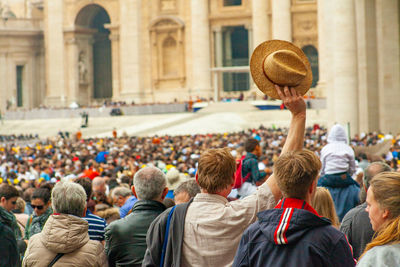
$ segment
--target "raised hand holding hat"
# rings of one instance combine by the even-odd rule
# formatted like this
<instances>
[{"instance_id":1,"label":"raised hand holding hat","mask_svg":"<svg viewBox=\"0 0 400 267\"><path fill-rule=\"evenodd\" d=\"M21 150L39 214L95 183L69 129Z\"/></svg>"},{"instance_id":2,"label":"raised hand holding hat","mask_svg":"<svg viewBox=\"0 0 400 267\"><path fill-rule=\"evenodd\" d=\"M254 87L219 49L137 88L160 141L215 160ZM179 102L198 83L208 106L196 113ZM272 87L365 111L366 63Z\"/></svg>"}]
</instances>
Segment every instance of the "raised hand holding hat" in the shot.
<instances>
[{"instance_id":1,"label":"raised hand holding hat","mask_svg":"<svg viewBox=\"0 0 400 267\"><path fill-rule=\"evenodd\" d=\"M287 86L295 89L298 94L302 96L309 90L312 82L312 73L310 64L306 56L302 50L290 42L279 40L272 40L261 43L254 51L250 61L250 69L252 77L258 88L265 94L266 94L272 98L280 99L280 97L276 90L275 85L283 86Z\"/></svg>"}]
</instances>

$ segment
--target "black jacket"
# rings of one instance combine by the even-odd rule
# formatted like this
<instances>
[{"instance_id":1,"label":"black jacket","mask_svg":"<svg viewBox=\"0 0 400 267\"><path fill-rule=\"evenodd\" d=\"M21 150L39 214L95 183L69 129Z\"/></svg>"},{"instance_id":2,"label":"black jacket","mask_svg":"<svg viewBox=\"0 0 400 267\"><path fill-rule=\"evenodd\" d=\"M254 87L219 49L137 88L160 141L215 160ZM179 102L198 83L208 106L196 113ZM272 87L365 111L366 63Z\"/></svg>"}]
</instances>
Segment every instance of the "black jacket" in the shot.
<instances>
[{"instance_id":1,"label":"black jacket","mask_svg":"<svg viewBox=\"0 0 400 267\"><path fill-rule=\"evenodd\" d=\"M332 227L329 220L318 216L311 211L314 209L290 208L287 207L268 210L258 213L258 221L251 225L244 233L235 257L233 266L288 266L298 267L319 266L323 267L354 266L355 262L352 255L351 249L343 233Z\"/></svg>"},{"instance_id":2,"label":"black jacket","mask_svg":"<svg viewBox=\"0 0 400 267\"><path fill-rule=\"evenodd\" d=\"M164 266L168 266L179 267L181 262L181 254L184 231L184 228L186 213L189 206L193 200L193 197L189 202L177 205L171 218L170 224L169 233L164 262ZM164 240L166 226L169 214L172 208L169 208L154 220L149 229L146 240L147 244L147 248L142 266L145 267L159 267L160 263L162 248Z\"/></svg>"},{"instance_id":3,"label":"black jacket","mask_svg":"<svg viewBox=\"0 0 400 267\"><path fill-rule=\"evenodd\" d=\"M148 228L155 218L166 209L164 205L158 201L146 200L138 200L132 208L132 213L124 218L111 223L106 229L105 236L106 244L105 248L109 263L110 266L141 266L142 261L146 250L146 236Z\"/></svg>"},{"instance_id":4,"label":"black jacket","mask_svg":"<svg viewBox=\"0 0 400 267\"><path fill-rule=\"evenodd\" d=\"M17 242L15 238L14 234L10 227L6 225L0 221L0 267L13 267L20 266L19 258L19 254L17 246Z\"/></svg>"}]
</instances>

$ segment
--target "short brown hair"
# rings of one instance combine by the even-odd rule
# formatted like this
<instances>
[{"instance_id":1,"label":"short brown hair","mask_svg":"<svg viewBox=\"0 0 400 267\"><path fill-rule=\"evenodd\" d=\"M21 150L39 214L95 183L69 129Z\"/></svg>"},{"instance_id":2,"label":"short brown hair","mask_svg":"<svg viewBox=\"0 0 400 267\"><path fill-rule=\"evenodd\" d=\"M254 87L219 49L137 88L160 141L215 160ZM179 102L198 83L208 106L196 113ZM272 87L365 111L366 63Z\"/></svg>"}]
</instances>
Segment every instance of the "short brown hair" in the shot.
<instances>
[{"instance_id":1,"label":"short brown hair","mask_svg":"<svg viewBox=\"0 0 400 267\"><path fill-rule=\"evenodd\" d=\"M284 197L289 197L294 198L305 199L308 190L313 181L316 179L321 167L321 163L318 157L310 150L303 150L299 151L291 151L284 154L279 157L274 166L274 174L276 177L278 186L281 190Z\"/></svg>"},{"instance_id":2,"label":"short brown hair","mask_svg":"<svg viewBox=\"0 0 400 267\"><path fill-rule=\"evenodd\" d=\"M256 147L260 145L258 140L257 140L253 138L248 138L250 139L247 139L244 145L245 147L246 152L253 152L256 148Z\"/></svg>"},{"instance_id":3,"label":"short brown hair","mask_svg":"<svg viewBox=\"0 0 400 267\"><path fill-rule=\"evenodd\" d=\"M7 200L14 197L19 197L20 195L18 190L12 185L6 184L4 183L0 185L0 200L3 196Z\"/></svg>"},{"instance_id":4,"label":"short brown hair","mask_svg":"<svg viewBox=\"0 0 400 267\"><path fill-rule=\"evenodd\" d=\"M234 158L231 154L228 148L220 148L218 149L210 149L202 153L199 160L198 171L198 184L209 193L213 194L218 192L224 189L233 183L234 174L236 170L236 163Z\"/></svg>"}]
</instances>

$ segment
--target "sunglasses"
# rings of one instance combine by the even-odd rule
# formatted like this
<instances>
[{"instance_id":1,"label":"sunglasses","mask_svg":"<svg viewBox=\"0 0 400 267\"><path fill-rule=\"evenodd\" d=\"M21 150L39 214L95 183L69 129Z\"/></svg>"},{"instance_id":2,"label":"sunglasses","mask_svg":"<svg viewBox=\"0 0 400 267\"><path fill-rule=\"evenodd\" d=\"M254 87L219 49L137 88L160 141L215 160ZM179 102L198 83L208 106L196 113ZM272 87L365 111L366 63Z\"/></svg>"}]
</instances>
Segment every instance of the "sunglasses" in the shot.
<instances>
[{"instance_id":1,"label":"sunglasses","mask_svg":"<svg viewBox=\"0 0 400 267\"><path fill-rule=\"evenodd\" d=\"M35 209L37 208L38 210L42 210L44 206L42 205L31 205L32 208Z\"/></svg>"}]
</instances>

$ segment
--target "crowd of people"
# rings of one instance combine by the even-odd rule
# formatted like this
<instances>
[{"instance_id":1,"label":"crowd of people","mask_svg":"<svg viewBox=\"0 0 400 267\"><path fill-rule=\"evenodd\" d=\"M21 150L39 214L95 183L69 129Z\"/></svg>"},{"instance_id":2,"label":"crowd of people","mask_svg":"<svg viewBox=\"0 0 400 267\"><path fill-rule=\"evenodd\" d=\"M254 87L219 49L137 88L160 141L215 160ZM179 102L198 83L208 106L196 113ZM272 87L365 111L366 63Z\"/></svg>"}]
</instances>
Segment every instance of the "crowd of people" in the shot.
<instances>
[{"instance_id":1,"label":"crowd of people","mask_svg":"<svg viewBox=\"0 0 400 267\"><path fill-rule=\"evenodd\" d=\"M286 103L293 115L290 129L269 129L262 127L237 133L213 134L188 136L130 137L79 140L62 136L26 146L4 145L1 149L0 226L3 230L0 237L14 242L1 242L1 266L46 266L52 261L77 266L169 266L270 266L276 265L317 266L353 266L361 256L360 267L375 261L378 267L381 257L398 251L399 236L395 229L398 224L398 187L400 176L396 171L400 141L392 137L390 150L379 157L362 154L355 158L354 146L372 146L383 142L388 136L372 133L355 136L347 145L344 128L336 124L329 132L317 125L304 129L305 113L302 109L303 99L289 95L294 101ZM241 171L244 182L239 189L232 189L232 178L237 170L236 162L243 160ZM367 201L358 206L361 191L368 192ZM349 197L341 192L349 185L356 191ZM398 264L398 257L394 256L389 259Z\"/></svg>"},{"instance_id":2,"label":"crowd of people","mask_svg":"<svg viewBox=\"0 0 400 267\"><path fill-rule=\"evenodd\" d=\"M306 129L306 104L302 96L311 84L311 69L303 52L286 41L272 40L259 45L253 54L250 67L254 82L265 93L281 99L291 114L290 128L286 129L268 129L264 127L233 133L185 136L123 137L84 139L76 135L73 139L66 135L29 145L4 144L0 149L0 266L244 266L400 266L400 173L398 169L400 137L378 133L360 134L349 140L345 128L337 123L328 131L318 126ZM281 88L276 81L288 83Z\"/></svg>"}]
</instances>

